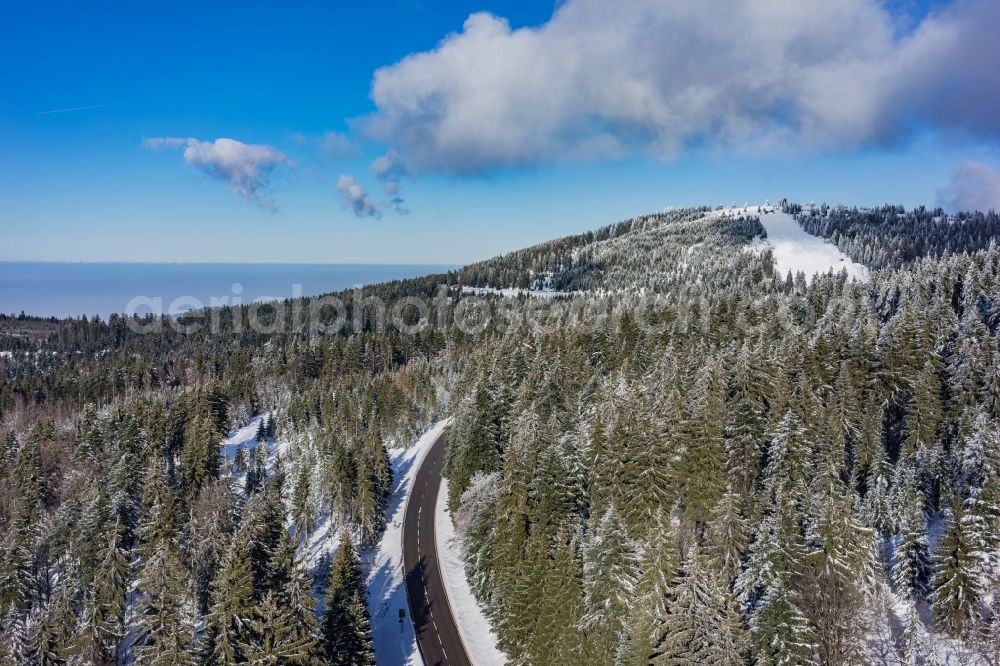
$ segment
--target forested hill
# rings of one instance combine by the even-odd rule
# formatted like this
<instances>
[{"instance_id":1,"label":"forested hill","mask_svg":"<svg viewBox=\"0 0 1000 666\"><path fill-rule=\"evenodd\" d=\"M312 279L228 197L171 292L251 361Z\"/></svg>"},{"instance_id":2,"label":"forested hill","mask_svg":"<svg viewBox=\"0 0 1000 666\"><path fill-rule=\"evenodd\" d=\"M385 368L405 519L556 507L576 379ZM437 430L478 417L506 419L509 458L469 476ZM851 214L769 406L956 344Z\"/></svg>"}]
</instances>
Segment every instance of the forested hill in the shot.
<instances>
[{"instance_id":1,"label":"forested hill","mask_svg":"<svg viewBox=\"0 0 1000 666\"><path fill-rule=\"evenodd\" d=\"M645 216L438 275L339 294L349 325L328 333L304 327L244 327L246 307L217 310L219 326L182 334L172 324L139 334L120 316L104 321L0 317L0 662L20 664L372 663L373 647L359 557L379 541L394 482L389 457L432 422L453 415L446 472L473 585L512 664L928 663L932 659L995 660L1000 640L997 599L1000 520L1000 257L993 214L948 218L923 212L787 206L783 210L874 270L863 282L835 269L818 276L781 274L765 238L770 214L751 209L690 209ZM380 326L377 310L355 299L438 298L456 313L468 287L557 290L562 299L478 298L490 306L549 306L544 325L525 315L473 330L435 317L421 330ZM315 299L274 303L261 316L265 324L292 319Z\"/></svg>"},{"instance_id":2,"label":"forested hill","mask_svg":"<svg viewBox=\"0 0 1000 666\"><path fill-rule=\"evenodd\" d=\"M940 209L930 210L922 207L908 211L900 206L885 206L873 209L824 206L803 209L796 206L799 221L807 232L829 239L853 259L873 268L904 265L926 256L938 257L946 253L958 253L986 249L1000 234L1000 216L995 212L983 213L979 212L963 213L950 217Z\"/></svg>"},{"instance_id":3,"label":"forested hill","mask_svg":"<svg viewBox=\"0 0 1000 666\"><path fill-rule=\"evenodd\" d=\"M623 291L646 289L664 291L691 282L696 276L689 269L688 257L694 250L714 260L727 261L726 254L745 246L754 238L763 236L764 232L757 218L748 214L732 217L713 216L708 208L680 210L630 219L591 232L544 243L462 268L456 274L463 285L474 287L541 289L564 291L606 290Z\"/></svg>"},{"instance_id":4,"label":"forested hill","mask_svg":"<svg viewBox=\"0 0 1000 666\"><path fill-rule=\"evenodd\" d=\"M888 266L863 283L840 274L786 279L773 273L769 253L744 252L707 218L681 213L673 230L660 216L630 223L629 231L546 263L545 245L528 251L513 263L519 270L550 271L554 281L589 257L594 284L614 288L613 274L626 284L664 287L656 307L640 310L619 294L608 295L613 314L598 327L562 326L553 330L487 333L478 340L452 398L454 418L447 469L452 507L466 536L469 579L495 625L502 648L516 664L742 664L994 663L1000 647L1000 608L996 595L1000 554L1000 378L998 352L1000 248L981 231L996 223L995 214L919 221L920 245L929 255L915 258L901 214L881 221L870 212L842 209L811 221L839 220L843 228L864 229ZM496 260L494 278L503 281L504 260ZM655 256L673 257L674 265L656 264Z\"/></svg>"}]
</instances>

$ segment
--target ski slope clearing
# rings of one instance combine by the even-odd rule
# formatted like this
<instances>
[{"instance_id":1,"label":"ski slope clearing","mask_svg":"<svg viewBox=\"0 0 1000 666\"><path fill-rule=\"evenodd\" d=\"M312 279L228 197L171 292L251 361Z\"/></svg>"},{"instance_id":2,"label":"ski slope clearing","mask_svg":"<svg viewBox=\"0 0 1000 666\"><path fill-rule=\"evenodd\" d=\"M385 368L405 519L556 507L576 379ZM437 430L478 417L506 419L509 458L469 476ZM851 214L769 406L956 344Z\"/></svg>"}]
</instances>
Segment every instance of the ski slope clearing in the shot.
<instances>
[{"instance_id":1,"label":"ski slope clearing","mask_svg":"<svg viewBox=\"0 0 1000 666\"><path fill-rule=\"evenodd\" d=\"M721 216L736 217L743 215L758 215L768 237L752 247L756 250L771 248L777 270L783 277L790 271L794 275L802 271L809 281L817 273L839 272L846 269L849 277L864 282L870 277L866 266L854 262L834 245L821 238L807 233L790 214L782 212L769 205L729 208L713 213Z\"/></svg>"},{"instance_id":2,"label":"ski slope clearing","mask_svg":"<svg viewBox=\"0 0 1000 666\"><path fill-rule=\"evenodd\" d=\"M471 590L465 573L463 548L447 509L448 479L443 479L439 490L434 520L437 555L442 577L452 611L468 656L476 666L501 666L506 663L506 657L497 646L497 638Z\"/></svg>"},{"instance_id":3,"label":"ski slope clearing","mask_svg":"<svg viewBox=\"0 0 1000 666\"><path fill-rule=\"evenodd\" d=\"M804 231L790 214L779 212L765 212L760 215L761 222L767 232L767 242L771 246L778 270L783 274L791 271L794 276L801 270L809 279L817 273L837 272L846 269L849 277L862 281L868 281L868 269L863 265L854 262L834 245L821 238L811 235Z\"/></svg>"}]
</instances>

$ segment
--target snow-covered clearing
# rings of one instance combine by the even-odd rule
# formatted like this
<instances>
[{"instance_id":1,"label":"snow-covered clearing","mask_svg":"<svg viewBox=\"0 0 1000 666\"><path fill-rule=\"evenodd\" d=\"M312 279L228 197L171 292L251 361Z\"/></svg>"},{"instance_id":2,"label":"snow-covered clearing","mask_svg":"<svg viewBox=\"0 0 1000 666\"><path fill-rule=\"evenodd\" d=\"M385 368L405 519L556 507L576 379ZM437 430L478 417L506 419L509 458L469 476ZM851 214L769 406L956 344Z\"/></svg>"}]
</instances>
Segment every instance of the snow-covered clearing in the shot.
<instances>
[{"instance_id":1,"label":"snow-covered clearing","mask_svg":"<svg viewBox=\"0 0 1000 666\"><path fill-rule=\"evenodd\" d=\"M430 447L450 421L444 420L433 425L409 448L390 451L394 488L389 502L387 527L376 550L362 554L369 571L368 580L369 609L372 620L376 661L380 666L419 665L423 663L417 645L404 585L402 534L406 505L414 480L415 474ZM399 609L406 609L406 619L400 624Z\"/></svg>"},{"instance_id":2,"label":"snow-covered clearing","mask_svg":"<svg viewBox=\"0 0 1000 666\"><path fill-rule=\"evenodd\" d=\"M316 522L307 539L300 547L299 557L302 563L311 574L315 575L315 570L327 553L334 553L339 546L340 542L337 527L326 512L316 516ZM235 460L241 448L250 456L258 445L256 437L262 421L272 417L269 413L251 419L247 425L231 432L222 443L223 455L231 462ZM273 473L276 458L279 453L285 460L288 455L289 441L266 439L265 443L268 448L268 456L265 468L268 474ZM238 472L233 470L233 481L241 488L245 488L246 478L246 471ZM294 533L293 522L289 517L289 532Z\"/></svg>"},{"instance_id":3,"label":"snow-covered clearing","mask_svg":"<svg viewBox=\"0 0 1000 666\"><path fill-rule=\"evenodd\" d=\"M240 449L244 449L252 450L258 443L256 438L260 424L264 417L258 416L251 419L247 425L231 432L222 442L222 449L224 457L231 461L234 460Z\"/></svg>"},{"instance_id":4,"label":"snow-covered clearing","mask_svg":"<svg viewBox=\"0 0 1000 666\"><path fill-rule=\"evenodd\" d=\"M578 291L570 292L551 290L534 290L515 288L505 288L501 289L481 287L462 287L462 294L485 296L486 295L498 295L507 298L515 298L521 295L525 295L538 298L570 297L582 293Z\"/></svg>"},{"instance_id":5,"label":"snow-covered clearing","mask_svg":"<svg viewBox=\"0 0 1000 666\"><path fill-rule=\"evenodd\" d=\"M506 658L497 646L497 638L471 590L465 574L462 543L456 534L450 515L447 510L448 483L446 478L441 484L436 504L435 519L435 538L438 560L450 607L468 656L476 666L500 666L506 663Z\"/></svg>"},{"instance_id":6,"label":"snow-covered clearing","mask_svg":"<svg viewBox=\"0 0 1000 666\"><path fill-rule=\"evenodd\" d=\"M778 270L784 275L790 270L794 276L800 271L810 278L817 273L837 272L846 268L849 277L863 281L868 280L868 270L864 265L853 262L834 245L822 238L806 233L790 214L779 212L761 213L760 220L767 233L767 242L772 248Z\"/></svg>"},{"instance_id":7,"label":"snow-covered clearing","mask_svg":"<svg viewBox=\"0 0 1000 666\"><path fill-rule=\"evenodd\" d=\"M742 215L758 215L768 238L753 245L752 249L762 250L766 247L772 249L777 271L783 276L790 271L794 275L801 271L810 279L817 273L828 273L831 269L836 272L846 269L849 277L866 282L870 274L866 266L854 262L834 245L821 238L807 233L795 220L792 215L780 211L768 205L721 209L710 214L726 217L738 217Z\"/></svg>"}]
</instances>

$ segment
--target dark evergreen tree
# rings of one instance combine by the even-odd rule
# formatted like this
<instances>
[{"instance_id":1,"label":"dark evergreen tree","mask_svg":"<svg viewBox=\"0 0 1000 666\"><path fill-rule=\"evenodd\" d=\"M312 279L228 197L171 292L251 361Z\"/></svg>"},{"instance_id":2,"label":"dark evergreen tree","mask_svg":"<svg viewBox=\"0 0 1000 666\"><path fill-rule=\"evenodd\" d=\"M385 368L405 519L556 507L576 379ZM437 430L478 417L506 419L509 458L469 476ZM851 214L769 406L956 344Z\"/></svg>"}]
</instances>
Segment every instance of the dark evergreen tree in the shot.
<instances>
[{"instance_id":1,"label":"dark evergreen tree","mask_svg":"<svg viewBox=\"0 0 1000 666\"><path fill-rule=\"evenodd\" d=\"M330 664L347 666L366 666L374 664L374 653L365 586L358 557L349 534L345 533L337 555L333 562L325 598L322 632L323 642Z\"/></svg>"},{"instance_id":2,"label":"dark evergreen tree","mask_svg":"<svg viewBox=\"0 0 1000 666\"><path fill-rule=\"evenodd\" d=\"M668 613L659 629L660 638L655 653L653 664L676 664L707 663L736 666L744 663L744 654L747 648L747 637L734 603L723 586L707 567L699 548L693 545L685 559L681 573L671 591L671 601Z\"/></svg>"},{"instance_id":3,"label":"dark evergreen tree","mask_svg":"<svg viewBox=\"0 0 1000 666\"><path fill-rule=\"evenodd\" d=\"M198 647L196 643L194 602L187 574L182 565L176 548L172 543L165 541L158 543L150 558L143 565L137 583L141 596L138 602L134 630L137 636L137 643L134 649L136 660L142 663L157 666L197 664Z\"/></svg>"}]
</instances>

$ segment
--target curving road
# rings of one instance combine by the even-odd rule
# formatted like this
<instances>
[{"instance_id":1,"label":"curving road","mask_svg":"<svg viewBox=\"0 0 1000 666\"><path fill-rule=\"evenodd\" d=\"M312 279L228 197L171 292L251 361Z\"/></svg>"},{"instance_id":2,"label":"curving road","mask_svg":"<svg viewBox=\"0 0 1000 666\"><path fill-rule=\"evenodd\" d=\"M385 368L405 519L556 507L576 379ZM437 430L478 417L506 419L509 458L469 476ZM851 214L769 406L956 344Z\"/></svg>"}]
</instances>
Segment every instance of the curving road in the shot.
<instances>
[{"instance_id":1,"label":"curving road","mask_svg":"<svg viewBox=\"0 0 1000 666\"><path fill-rule=\"evenodd\" d=\"M403 559L407 597L420 651L427 666L471 666L449 606L438 563L434 530L435 508L440 488L445 448L445 437L443 433L431 446L416 474L404 518L403 535Z\"/></svg>"}]
</instances>

